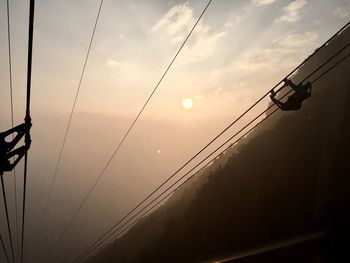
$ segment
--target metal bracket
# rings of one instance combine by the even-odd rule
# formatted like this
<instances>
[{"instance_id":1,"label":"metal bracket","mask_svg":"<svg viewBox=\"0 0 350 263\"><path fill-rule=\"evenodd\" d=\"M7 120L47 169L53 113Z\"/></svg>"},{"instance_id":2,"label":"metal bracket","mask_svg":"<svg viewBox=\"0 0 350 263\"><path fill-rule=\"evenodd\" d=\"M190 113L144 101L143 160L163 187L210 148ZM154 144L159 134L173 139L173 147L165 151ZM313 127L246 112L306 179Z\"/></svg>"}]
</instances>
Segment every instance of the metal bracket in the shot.
<instances>
[{"instance_id":1,"label":"metal bracket","mask_svg":"<svg viewBox=\"0 0 350 263\"><path fill-rule=\"evenodd\" d=\"M283 79L284 83L277 91L271 90L270 93L270 97L273 103L275 103L280 109L284 111L289 111L298 110L302 107L302 102L311 96L311 92L312 86L310 82L307 82L305 85L301 83L297 85L292 82L292 81L288 79ZM288 86L291 87L294 92L293 94L289 96L285 102L283 102L279 99L276 98L276 95L283 89Z\"/></svg>"},{"instance_id":2,"label":"metal bracket","mask_svg":"<svg viewBox=\"0 0 350 263\"><path fill-rule=\"evenodd\" d=\"M31 123L26 121L26 123L21 124L6 131L0 133L0 174L3 174L3 172L13 170L14 168L26 153L30 147L31 142L29 132L31 127ZM25 137L25 144L15 149L14 148L23 137ZM11 160L14 156L16 159ZM10 138L10 141L5 139Z\"/></svg>"}]
</instances>

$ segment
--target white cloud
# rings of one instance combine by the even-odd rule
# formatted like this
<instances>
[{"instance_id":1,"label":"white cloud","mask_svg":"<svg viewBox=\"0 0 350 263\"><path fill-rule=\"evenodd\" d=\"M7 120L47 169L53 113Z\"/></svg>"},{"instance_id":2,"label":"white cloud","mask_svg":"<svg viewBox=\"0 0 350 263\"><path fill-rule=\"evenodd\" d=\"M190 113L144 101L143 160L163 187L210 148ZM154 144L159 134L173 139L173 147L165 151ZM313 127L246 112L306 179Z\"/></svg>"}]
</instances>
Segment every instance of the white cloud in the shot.
<instances>
[{"instance_id":1,"label":"white cloud","mask_svg":"<svg viewBox=\"0 0 350 263\"><path fill-rule=\"evenodd\" d=\"M106 66L113 69L123 70L126 73L130 73L135 70L135 66L136 67L138 63L134 62L126 61L127 62L122 62L111 59L108 59L106 63Z\"/></svg>"},{"instance_id":2,"label":"white cloud","mask_svg":"<svg viewBox=\"0 0 350 263\"><path fill-rule=\"evenodd\" d=\"M219 39L220 39L227 34L224 32L213 34L211 34L207 31L202 31L197 33L196 40L191 46L189 45L184 46L181 55L178 60L177 64L178 63L182 65L187 64L193 62L204 61L213 56L216 50Z\"/></svg>"},{"instance_id":3,"label":"white cloud","mask_svg":"<svg viewBox=\"0 0 350 263\"><path fill-rule=\"evenodd\" d=\"M339 7L332 13L335 15L341 18L345 18L349 16L349 12L350 12L349 10L350 8L343 7Z\"/></svg>"},{"instance_id":4,"label":"white cloud","mask_svg":"<svg viewBox=\"0 0 350 263\"><path fill-rule=\"evenodd\" d=\"M184 46L180 56L177 62L182 65L198 61L203 61L209 58L215 53L218 42L220 38L226 35L226 32L212 32L211 29L202 22L198 22L196 28L192 34L191 39L188 44ZM171 42L176 43L183 41L195 23L196 19L193 15L193 12L188 3L187 3L177 5L171 8L158 22L152 29L152 32L166 33Z\"/></svg>"},{"instance_id":5,"label":"white cloud","mask_svg":"<svg viewBox=\"0 0 350 263\"><path fill-rule=\"evenodd\" d=\"M185 32L188 32L194 23L193 12L189 5L187 1L186 3L177 5L171 8L158 22L152 29L152 31L159 31L157 30L165 31L167 34L171 38L173 42L179 42L183 39Z\"/></svg>"},{"instance_id":6,"label":"white cloud","mask_svg":"<svg viewBox=\"0 0 350 263\"><path fill-rule=\"evenodd\" d=\"M208 76L203 94L207 94L225 96L226 93L236 92L234 94L239 94L237 103L251 103L252 94L258 90L262 90L269 87L283 77L285 73L305 59L319 44L318 40L319 38L318 34L314 32L307 32L303 33L287 33L267 43L260 47L258 46L247 49L240 54L239 56L223 67L212 71Z\"/></svg>"},{"instance_id":7,"label":"white cloud","mask_svg":"<svg viewBox=\"0 0 350 263\"><path fill-rule=\"evenodd\" d=\"M273 3L277 0L252 0L252 3L258 5L268 5Z\"/></svg>"},{"instance_id":8,"label":"white cloud","mask_svg":"<svg viewBox=\"0 0 350 263\"><path fill-rule=\"evenodd\" d=\"M236 62L236 68L245 73L251 73L262 69L269 71L276 69L284 68L288 68L294 65L300 61L312 50L317 46L318 34L313 32L306 32L301 34L286 34L272 41L269 47L265 48L260 48L244 53Z\"/></svg>"},{"instance_id":9,"label":"white cloud","mask_svg":"<svg viewBox=\"0 0 350 263\"><path fill-rule=\"evenodd\" d=\"M318 34L314 32L306 32L302 34L298 33L292 34L286 34L272 41L273 44L286 50L294 50L298 52L306 48L307 49L310 47L315 47L316 42L318 38Z\"/></svg>"},{"instance_id":10,"label":"white cloud","mask_svg":"<svg viewBox=\"0 0 350 263\"><path fill-rule=\"evenodd\" d=\"M302 8L306 5L306 0L295 0L282 9L284 10L284 14L276 21L289 22L291 23L300 20L300 12Z\"/></svg>"},{"instance_id":11,"label":"white cloud","mask_svg":"<svg viewBox=\"0 0 350 263\"><path fill-rule=\"evenodd\" d=\"M106 66L112 68L119 68L121 67L122 63L112 59L108 59L106 63Z\"/></svg>"},{"instance_id":12,"label":"white cloud","mask_svg":"<svg viewBox=\"0 0 350 263\"><path fill-rule=\"evenodd\" d=\"M262 47L252 48L245 51L229 64L223 68L213 71L208 77L208 84L207 92L214 93L221 93L230 90L240 91L248 96L254 88L262 86L275 80L279 80L283 74L302 61L318 44L318 34L313 32L307 32L303 33L287 33L267 43Z\"/></svg>"},{"instance_id":13,"label":"white cloud","mask_svg":"<svg viewBox=\"0 0 350 263\"><path fill-rule=\"evenodd\" d=\"M224 26L224 27L231 28L238 24L242 22L242 16L236 16L232 19L231 19L227 22L226 23Z\"/></svg>"}]
</instances>

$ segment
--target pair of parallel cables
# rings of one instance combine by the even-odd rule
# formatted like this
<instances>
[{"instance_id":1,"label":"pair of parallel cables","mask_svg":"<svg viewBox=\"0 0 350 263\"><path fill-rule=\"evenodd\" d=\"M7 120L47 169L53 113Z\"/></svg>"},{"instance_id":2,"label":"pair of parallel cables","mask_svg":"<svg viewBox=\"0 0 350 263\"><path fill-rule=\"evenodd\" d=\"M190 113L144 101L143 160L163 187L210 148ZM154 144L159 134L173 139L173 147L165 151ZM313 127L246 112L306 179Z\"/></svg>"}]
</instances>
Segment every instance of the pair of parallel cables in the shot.
<instances>
[{"instance_id":1,"label":"pair of parallel cables","mask_svg":"<svg viewBox=\"0 0 350 263\"><path fill-rule=\"evenodd\" d=\"M99 247L102 248L108 244L108 240L117 238L128 229L137 223L178 189L196 175L202 171L230 148L248 135L253 130L262 123L273 115L279 108L272 109L274 104L270 105L266 110L256 116L237 132L191 169L162 192L153 199L153 200L132 216L131 215L139 208L161 188L179 172L231 127L266 97L269 93L280 85L284 81L282 80L244 112L195 155L166 180L149 195L107 231L102 235L91 245L71 262L79 262L84 258L98 249ZM299 83L302 83L308 80L343 52L350 46L350 42L349 42L319 66ZM349 22L328 40L319 48L284 78L284 80L288 78L298 70L312 57L328 44L349 26ZM310 82L312 85L348 58L350 56L350 52ZM268 115L254 125L247 131L237 139L232 142L218 154L214 158L210 159L213 155L226 145L265 114ZM201 165L205 163L199 170L190 175L190 174ZM283 95L281 99L287 96L292 90ZM176 185L188 176L187 179L177 186ZM131 217L121 225L120 224L130 216ZM147 211L138 217L145 209ZM159 199L158 203L154 203ZM153 204L152 208L148 208ZM173 190L170 189L176 186ZM117 235L113 237L116 233Z\"/></svg>"},{"instance_id":2,"label":"pair of parallel cables","mask_svg":"<svg viewBox=\"0 0 350 263\"><path fill-rule=\"evenodd\" d=\"M119 151L146 107L157 90L178 56L190 37L203 16L213 0L209 0L202 12L196 21L185 39L173 58L170 63L165 70L160 79L156 84L151 93L139 111L137 115L124 135L122 139L119 143L115 149L113 153L97 177L88 192L85 196L60 234L56 242L56 246L61 241L63 237L70 227L78 214L90 196L97 184L104 174L106 170ZM85 59L82 71L73 103L65 133L52 180L50 186L47 200L46 201L41 218L41 222L42 222L39 226L38 233L41 230L45 216L47 212L49 202L51 198L52 192L63 152L66 142L67 137L70 129L72 119L75 109L85 71L96 29L99 20L102 7L104 1L102 0L100 2L89 45Z\"/></svg>"},{"instance_id":3,"label":"pair of parallel cables","mask_svg":"<svg viewBox=\"0 0 350 263\"><path fill-rule=\"evenodd\" d=\"M32 62L33 37L34 19L34 12L35 0L30 0L29 9L29 23L28 50L27 73L26 102L24 122L27 126L31 126L30 106L31 88ZM11 42L10 19L10 9L9 0L7 0L7 27L9 68L10 88L11 119L12 128L14 128L14 118L13 95L12 61L11 52ZM24 237L25 219L26 193L26 188L28 165L28 148L24 155L24 165L23 188L22 211L21 234L20 257L20 262L23 262ZM10 241L12 260L14 263L16 262L15 257L12 234L10 224L5 187L3 177L3 173L1 173L1 183L8 231ZM14 179L14 193L15 211L15 215L16 237L18 237L18 215L17 202L16 171L15 168L13 173ZM29 131L27 131L24 136L25 145L29 147L31 143L31 139ZM0 235L1 246L3 247L7 262L10 262L4 243L2 236ZM14 136L12 132L12 140Z\"/></svg>"},{"instance_id":4,"label":"pair of parallel cables","mask_svg":"<svg viewBox=\"0 0 350 263\"><path fill-rule=\"evenodd\" d=\"M65 227L63 231L59 236L58 240L56 244L60 242L87 200L100 179L111 162L115 157L121 147L128 136L147 105L158 88L160 84L170 69L179 54L207 9L213 0L210 0L206 6L178 51L165 71L157 84L141 109L134 120L121 141L106 164L90 189ZM81 76L78 85L77 91L75 95L73 106L70 114L68 123L59 155L54 174L50 187L48 197L43 211L42 220L43 220L46 214L49 202L51 197L54 184L57 174L63 152L70 127L75 108L85 71L96 29L98 21L100 16L101 10L103 4L103 0L101 0L100 3L90 42L87 53L85 59ZM215 138L204 148L189 161L183 166L182 166L176 174L187 165L202 152L211 144L225 132L235 123L249 111L264 98L266 97L268 93L258 101L251 107L237 120L228 127L220 134ZM132 211L129 215L133 212L139 207L172 178L176 175L175 174L167 180L147 197L143 202ZM44 224L38 224L41 226Z\"/></svg>"}]
</instances>

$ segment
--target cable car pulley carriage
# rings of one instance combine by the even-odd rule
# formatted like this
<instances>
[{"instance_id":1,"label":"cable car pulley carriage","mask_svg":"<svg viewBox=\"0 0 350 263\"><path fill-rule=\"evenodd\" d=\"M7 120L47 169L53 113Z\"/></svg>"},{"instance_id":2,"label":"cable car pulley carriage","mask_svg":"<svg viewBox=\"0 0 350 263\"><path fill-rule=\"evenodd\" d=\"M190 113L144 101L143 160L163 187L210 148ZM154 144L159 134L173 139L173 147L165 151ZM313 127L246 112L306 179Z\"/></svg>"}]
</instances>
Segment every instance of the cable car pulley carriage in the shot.
<instances>
[{"instance_id":1,"label":"cable car pulley carriage","mask_svg":"<svg viewBox=\"0 0 350 263\"><path fill-rule=\"evenodd\" d=\"M270 93L270 97L273 103L274 103L283 111L293 111L298 110L302 107L302 102L311 96L311 94L312 86L310 82L306 82L305 86L303 83L295 84L289 79L284 79L284 83L282 87L280 87L277 91L271 90ZM276 98L276 95L282 90L286 88L287 87L291 87L294 92L293 94L288 97L286 101L283 102L281 99Z\"/></svg>"}]
</instances>

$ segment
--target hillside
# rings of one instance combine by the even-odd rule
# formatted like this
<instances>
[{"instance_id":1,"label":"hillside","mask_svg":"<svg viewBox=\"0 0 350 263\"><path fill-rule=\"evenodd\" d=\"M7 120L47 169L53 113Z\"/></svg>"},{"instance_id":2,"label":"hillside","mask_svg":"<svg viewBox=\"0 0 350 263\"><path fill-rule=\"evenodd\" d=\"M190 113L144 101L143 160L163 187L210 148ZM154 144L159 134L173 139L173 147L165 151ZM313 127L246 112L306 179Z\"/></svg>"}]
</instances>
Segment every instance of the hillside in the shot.
<instances>
[{"instance_id":1,"label":"hillside","mask_svg":"<svg viewBox=\"0 0 350 263\"><path fill-rule=\"evenodd\" d=\"M324 262L331 258L331 262L338 262L336 258L341 257L345 243L342 238L349 233L350 182L348 168L350 160L350 78L349 74L350 62L348 60L314 84L312 97L305 102L301 110L296 112L279 112L253 132L237 147L225 154L225 160L203 172L200 177L174 195L168 202L137 225L121 238L87 261L88 263L107 262L200 262L232 254L273 241L280 240L315 231L326 229L329 234L324 255L313 262ZM300 80L337 50L344 46L350 38L349 28L301 69L293 79Z\"/></svg>"}]
</instances>

